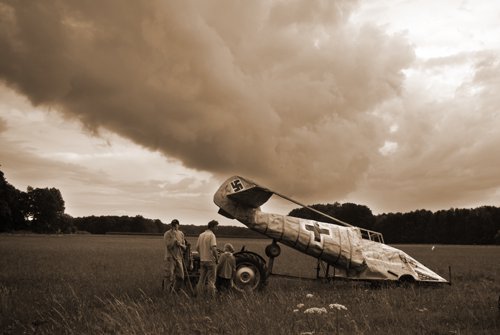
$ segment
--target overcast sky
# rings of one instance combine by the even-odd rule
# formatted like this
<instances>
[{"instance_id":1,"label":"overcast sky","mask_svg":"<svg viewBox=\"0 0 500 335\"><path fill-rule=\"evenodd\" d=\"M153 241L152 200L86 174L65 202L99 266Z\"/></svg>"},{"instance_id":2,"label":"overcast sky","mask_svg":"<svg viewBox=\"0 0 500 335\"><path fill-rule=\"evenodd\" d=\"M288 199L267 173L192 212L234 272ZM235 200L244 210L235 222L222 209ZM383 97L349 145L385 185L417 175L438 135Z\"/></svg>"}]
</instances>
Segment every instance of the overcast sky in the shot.
<instances>
[{"instance_id":1,"label":"overcast sky","mask_svg":"<svg viewBox=\"0 0 500 335\"><path fill-rule=\"evenodd\" d=\"M73 216L98 215L141 215L167 222L176 217L183 223L204 224L211 219L236 224L219 216L211 198L222 181L232 175L242 175L304 203L352 202L368 206L375 214L420 209L434 210L500 204L500 24L500 1L420 0L319 1L307 0L271 1L61 0L24 2L0 0L0 167L9 183L24 191L27 186L59 188L66 203L66 212Z\"/></svg>"}]
</instances>

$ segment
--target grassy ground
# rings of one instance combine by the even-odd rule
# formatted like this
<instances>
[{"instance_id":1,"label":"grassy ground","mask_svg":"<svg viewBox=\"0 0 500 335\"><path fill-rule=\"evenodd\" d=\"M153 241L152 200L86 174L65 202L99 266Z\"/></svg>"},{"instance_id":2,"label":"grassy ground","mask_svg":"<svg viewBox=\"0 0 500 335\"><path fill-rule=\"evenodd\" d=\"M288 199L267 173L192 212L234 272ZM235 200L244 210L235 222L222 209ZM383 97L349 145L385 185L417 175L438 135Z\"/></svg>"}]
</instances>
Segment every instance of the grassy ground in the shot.
<instances>
[{"instance_id":1,"label":"grassy ground","mask_svg":"<svg viewBox=\"0 0 500 335\"><path fill-rule=\"evenodd\" d=\"M342 282L326 283L272 278L265 291L252 294L228 294L213 300L189 297L183 294L170 296L161 292L162 260L162 241L160 237L144 236L95 236L91 235L53 236L20 236L0 235L0 329L3 334L52 334L56 333L84 334L305 334L500 334L500 313L497 304L500 293L500 247L466 246L443 246L415 245L397 246L447 279L449 265L453 272L453 285L436 288L411 287L407 288L397 287L373 289L366 285ZM281 273L315 276L315 260L282 246L282 254L275 263L275 270ZM237 250L243 246L262 254L269 240L231 240ZM330 304L342 304L347 310L330 309ZM315 307L315 313L305 313L306 309ZM219 239L219 248L227 240Z\"/></svg>"}]
</instances>

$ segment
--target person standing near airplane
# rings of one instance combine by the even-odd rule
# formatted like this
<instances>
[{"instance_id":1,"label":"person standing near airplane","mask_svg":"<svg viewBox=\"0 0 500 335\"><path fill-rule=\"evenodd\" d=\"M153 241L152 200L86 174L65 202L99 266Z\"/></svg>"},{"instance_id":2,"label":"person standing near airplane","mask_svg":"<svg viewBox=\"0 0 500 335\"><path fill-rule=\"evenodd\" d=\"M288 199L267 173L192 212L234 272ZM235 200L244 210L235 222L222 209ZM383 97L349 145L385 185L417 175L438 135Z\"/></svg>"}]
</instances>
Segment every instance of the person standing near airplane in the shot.
<instances>
[{"instance_id":1,"label":"person standing near airplane","mask_svg":"<svg viewBox=\"0 0 500 335\"><path fill-rule=\"evenodd\" d=\"M179 222L176 218L171 221L171 228L165 232L164 237L165 250L164 261L165 265L164 284L166 283L166 285L168 292L173 292L179 289L184 280L185 272L184 274L183 254L186 249L186 244L183 232L179 230Z\"/></svg>"},{"instance_id":2,"label":"person standing near airplane","mask_svg":"<svg viewBox=\"0 0 500 335\"><path fill-rule=\"evenodd\" d=\"M211 296L214 297L215 295L216 268L218 261L218 254L215 233L218 227L218 222L215 220L211 220L208 224L208 229L199 235L195 249L195 250L199 252L200 260L200 274L197 289L198 295L202 295L207 287Z\"/></svg>"}]
</instances>

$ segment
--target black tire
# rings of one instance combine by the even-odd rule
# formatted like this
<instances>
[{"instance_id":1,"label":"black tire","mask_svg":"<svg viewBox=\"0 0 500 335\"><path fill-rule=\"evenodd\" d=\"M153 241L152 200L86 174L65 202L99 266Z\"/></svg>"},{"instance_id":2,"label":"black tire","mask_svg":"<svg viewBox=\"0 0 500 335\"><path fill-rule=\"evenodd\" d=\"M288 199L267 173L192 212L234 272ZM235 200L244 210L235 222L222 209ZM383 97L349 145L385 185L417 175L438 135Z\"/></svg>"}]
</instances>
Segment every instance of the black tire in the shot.
<instances>
[{"instance_id":1,"label":"black tire","mask_svg":"<svg viewBox=\"0 0 500 335\"><path fill-rule=\"evenodd\" d=\"M270 258L274 257L274 258L279 256L281 252L281 249L279 245L275 243L273 243L267 246L266 245L265 251L266 255Z\"/></svg>"},{"instance_id":2,"label":"black tire","mask_svg":"<svg viewBox=\"0 0 500 335\"><path fill-rule=\"evenodd\" d=\"M415 284L416 283L415 279L412 275L406 274L407 275L402 275L398 280L399 285L403 287L409 287Z\"/></svg>"},{"instance_id":3,"label":"black tire","mask_svg":"<svg viewBox=\"0 0 500 335\"><path fill-rule=\"evenodd\" d=\"M236 271L233 278L234 288L239 291L244 292L249 292L261 289L266 285L267 280L266 265L264 260L257 254L250 252L241 252L234 254L236 259Z\"/></svg>"}]
</instances>

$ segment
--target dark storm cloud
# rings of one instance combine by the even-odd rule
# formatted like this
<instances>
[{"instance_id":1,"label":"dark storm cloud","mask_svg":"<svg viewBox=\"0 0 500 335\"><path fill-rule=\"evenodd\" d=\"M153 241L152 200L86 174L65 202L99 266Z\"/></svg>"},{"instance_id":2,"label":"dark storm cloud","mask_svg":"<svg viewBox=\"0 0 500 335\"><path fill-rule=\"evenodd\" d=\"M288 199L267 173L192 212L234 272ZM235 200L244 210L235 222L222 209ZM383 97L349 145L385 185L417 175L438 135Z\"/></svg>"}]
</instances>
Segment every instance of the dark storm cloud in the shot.
<instances>
[{"instance_id":1,"label":"dark storm cloud","mask_svg":"<svg viewBox=\"0 0 500 335\"><path fill-rule=\"evenodd\" d=\"M327 194L334 198L352 190L359 178L365 174L385 139L387 125L372 113L377 106L399 94L404 78L402 72L414 59L413 51L402 36L385 34L378 28L351 24L348 17L357 3L352 1L225 1L216 3L201 1L69 1L0 2L0 76L10 87L27 96L34 105L48 106L70 118L79 119L89 130L109 129L141 145L182 161L187 167L209 171L219 176L238 173L272 185L279 190L303 196Z\"/></svg>"}]
</instances>

